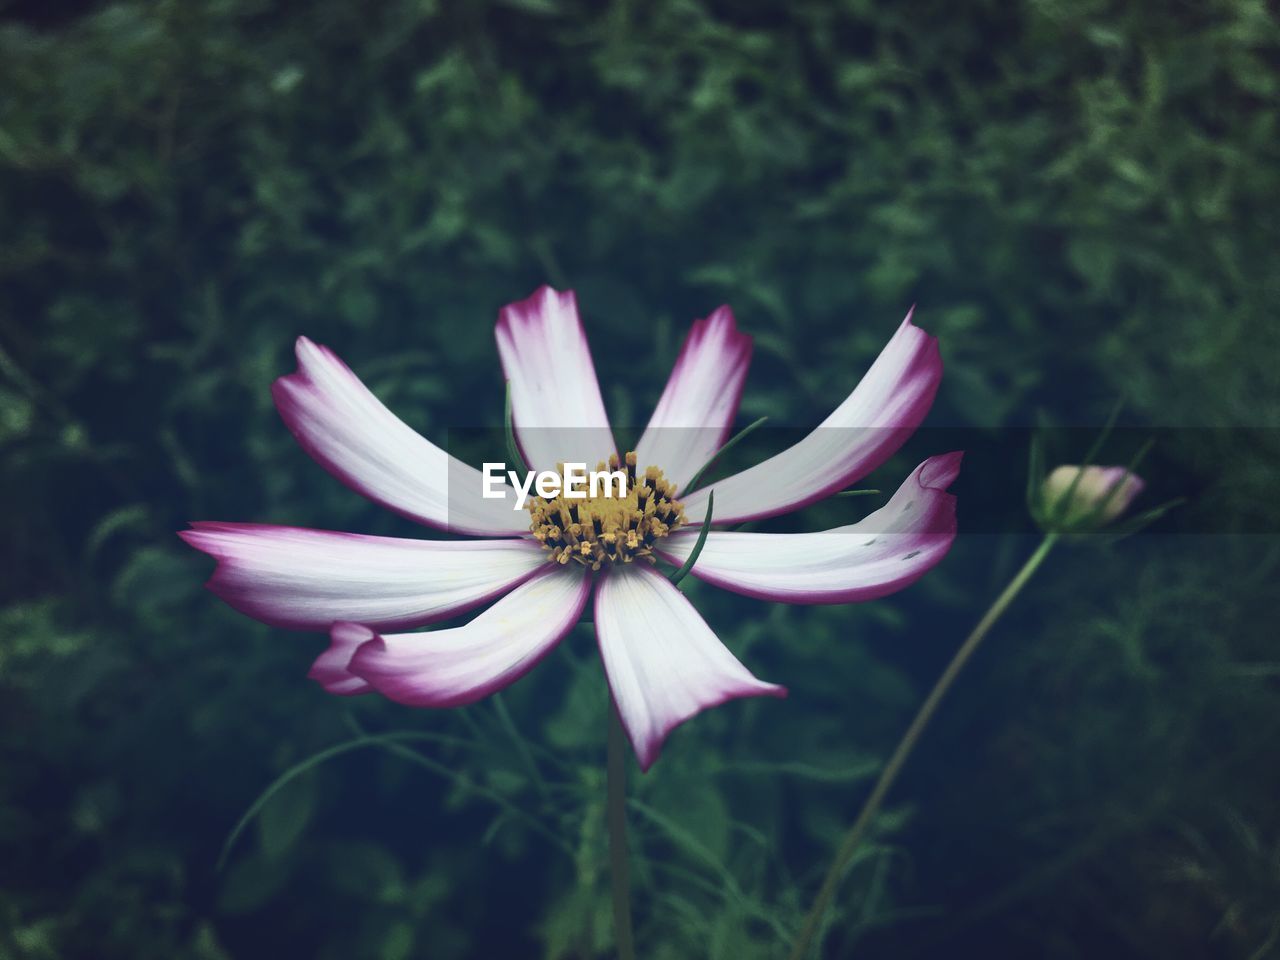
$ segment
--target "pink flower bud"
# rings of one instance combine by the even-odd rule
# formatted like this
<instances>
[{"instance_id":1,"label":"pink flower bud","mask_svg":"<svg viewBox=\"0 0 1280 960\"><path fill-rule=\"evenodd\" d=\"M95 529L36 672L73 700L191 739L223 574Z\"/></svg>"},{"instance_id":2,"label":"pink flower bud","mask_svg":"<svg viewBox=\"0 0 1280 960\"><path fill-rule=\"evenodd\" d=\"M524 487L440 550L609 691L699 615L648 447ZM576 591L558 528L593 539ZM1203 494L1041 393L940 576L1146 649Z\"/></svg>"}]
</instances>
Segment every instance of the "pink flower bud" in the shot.
<instances>
[{"instance_id":1,"label":"pink flower bud","mask_svg":"<svg viewBox=\"0 0 1280 960\"><path fill-rule=\"evenodd\" d=\"M1051 525L1068 530L1095 529L1106 525L1121 515L1145 486L1144 480L1120 466L1087 466L1063 465L1055 468L1044 481L1042 488L1043 514Z\"/></svg>"}]
</instances>

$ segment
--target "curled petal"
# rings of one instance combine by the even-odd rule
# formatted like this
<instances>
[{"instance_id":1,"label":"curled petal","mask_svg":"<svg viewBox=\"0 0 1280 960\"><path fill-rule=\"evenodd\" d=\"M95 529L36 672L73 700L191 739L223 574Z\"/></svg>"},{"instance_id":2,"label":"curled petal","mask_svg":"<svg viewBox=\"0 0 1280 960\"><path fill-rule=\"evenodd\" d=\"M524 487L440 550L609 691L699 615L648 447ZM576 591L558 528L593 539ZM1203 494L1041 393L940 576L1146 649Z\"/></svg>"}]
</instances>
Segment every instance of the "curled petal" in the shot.
<instances>
[{"instance_id":1,"label":"curled petal","mask_svg":"<svg viewBox=\"0 0 1280 960\"><path fill-rule=\"evenodd\" d=\"M271 390L281 416L302 447L322 466L352 489L406 517L440 529L480 536L506 536L527 533L527 518L507 499L484 499L481 473L446 453L412 429L388 409L332 351L301 336L296 345L298 372L277 379Z\"/></svg>"},{"instance_id":2,"label":"curled petal","mask_svg":"<svg viewBox=\"0 0 1280 960\"><path fill-rule=\"evenodd\" d=\"M659 466L679 490L691 479L725 441L736 415L752 352L752 338L737 331L733 314L727 306L722 306L705 319L695 321L685 341L660 400L636 448L639 467Z\"/></svg>"},{"instance_id":3,"label":"curled petal","mask_svg":"<svg viewBox=\"0 0 1280 960\"><path fill-rule=\"evenodd\" d=\"M855 524L815 533L781 534L712 531L690 574L728 590L758 598L794 603L845 603L879 598L912 584L942 559L950 549L956 534L955 497L945 491L958 474L962 453L952 453L928 459L915 470L885 506ZM697 532L679 531L661 543L661 556L674 564L682 564L693 548Z\"/></svg>"},{"instance_id":4,"label":"curled petal","mask_svg":"<svg viewBox=\"0 0 1280 960\"><path fill-rule=\"evenodd\" d=\"M549 568L511 592L467 624L455 628L415 634L382 634L354 625L334 625L334 644L340 641L339 630L363 630L363 642L350 661L349 670L391 700L414 707L452 707L474 702L514 682L532 668L576 623L589 593L590 583L583 567L575 564L565 568Z\"/></svg>"},{"instance_id":5,"label":"curled petal","mask_svg":"<svg viewBox=\"0 0 1280 960\"><path fill-rule=\"evenodd\" d=\"M198 522L178 535L193 547L218 559L218 565L207 586L233 608L270 625L290 629L327 631L336 620L351 619L385 629L417 626L459 614L510 590L546 565L546 553L531 540L435 541L379 537L282 526L235 523Z\"/></svg>"},{"instance_id":6,"label":"curled petal","mask_svg":"<svg viewBox=\"0 0 1280 960\"><path fill-rule=\"evenodd\" d=\"M817 428L799 442L759 464L683 497L687 519L696 524L705 514L707 491L715 489L715 523L732 523L768 517L800 508L827 496L868 474L894 453L922 421L932 403L943 369L936 339L914 325L910 313L849 397Z\"/></svg>"},{"instance_id":7,"label":"curled petal","mask_svg":"<svg viewBox=\"0 0 1280 960\"><path fill-rule=\"evenodd\" d=\"M374 689L366 680L349 673L350 662L358 647L369 639L369 628L349 623L339 623L334 626L330 634L330 646L317 658L308 674L309 678L317 682L329 693L341 696L351 696L370 692Z\"/></svg>"},{"instance_id":8,"label":"curled petal","mask_svg":"<svg viewBox=\"0 0 1280 960\"><path fill-rule=\"evenodd\" d=\"M579 317L574 292L558 292L545 285L525 300L510 304L501 310L495 332L503 371L510 384L513 420L516 436L525 460L533 470L551 470L560 462L585 463L590 470L616 451L585 334Z\"/></svg>"},{"instance_id":9,"label":"curled petal","mask_svg":"<svg viewBox=\"0 0 1280 960\"><path fill-rule=\"evenodd\" d=\"M735 698L753 696L786 696L786 688L756 679L719 640L685 596L662 575L651 567L634 564L611 570L597 586L594 611L597 636L606 675L624 727L644 771L656 761L665 737L677 726L697 713Z\"/></svg>"}]
</instances>

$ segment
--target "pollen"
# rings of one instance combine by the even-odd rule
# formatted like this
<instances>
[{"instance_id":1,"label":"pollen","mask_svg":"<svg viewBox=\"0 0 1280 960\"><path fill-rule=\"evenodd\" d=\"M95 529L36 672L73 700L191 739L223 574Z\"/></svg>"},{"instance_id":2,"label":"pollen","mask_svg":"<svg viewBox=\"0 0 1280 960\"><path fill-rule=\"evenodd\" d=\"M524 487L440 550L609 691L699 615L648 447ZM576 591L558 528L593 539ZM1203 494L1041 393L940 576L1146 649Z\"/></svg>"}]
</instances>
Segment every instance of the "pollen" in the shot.
<instances>
[{"instance_id":1,"label":"pollen","mask_svg":"<svg viewBox=\"0 0 1280 960\"><path fill-rule=\"evenodd\" d=\"M614 563L629 563L640 557L654 564L653 544L685 523L683 506L675 497L675 487L656 466L648 466L642 474L638 474L636 452L628 452L622 462L615 453L609 458L607 470L626 470L625 496L618 496L615 488L606 485L602 495L570 498L565 496L563 482L560 495L550 500L537 496L531 496L525 508L531 512L531 533L549 553L549 561L563 565L574 562L589 566L593 571ZM557 464L557 470L564 479L564 464ZM596 470L605 471L606 465L601 461Z\"/></svg>"}]
</instances>

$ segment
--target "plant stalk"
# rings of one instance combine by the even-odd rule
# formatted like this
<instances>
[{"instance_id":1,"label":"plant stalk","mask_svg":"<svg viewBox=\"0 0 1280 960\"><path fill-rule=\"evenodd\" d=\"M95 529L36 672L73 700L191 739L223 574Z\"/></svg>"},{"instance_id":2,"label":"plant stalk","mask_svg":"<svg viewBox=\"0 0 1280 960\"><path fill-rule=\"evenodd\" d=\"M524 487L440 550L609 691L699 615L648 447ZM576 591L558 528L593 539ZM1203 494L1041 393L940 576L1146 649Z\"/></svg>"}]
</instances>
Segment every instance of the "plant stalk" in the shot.
<instances>
[{"instance_id":1,"label":"plant stalk","mask_svg":"<svg viewBox=\"0 0 1280 960\"><path fill-rule=\"evenodd\" d=\"M789 956L791 960L806 960L840 880L850 864L866 832L905 763L944 697L967 662L983 640L1045 559L1058 538L1057 533L1049 533L1005 588L959 648L921 706L882 772L854 822L845 835L810 909Z\"/></svg>"},{"instance_id":2,"label":"plant stalk","mask_svg":"<svg viewBox=\"0 0 1280 960\"><path fill-rule=\"evenodd\" d=\"M615 941L618 960L635 960L635 953L631 919L629 866L626 833L626 771L627 743L617 708L610 696L607 753L607 822Z\"/></svg>"}]
</instances>

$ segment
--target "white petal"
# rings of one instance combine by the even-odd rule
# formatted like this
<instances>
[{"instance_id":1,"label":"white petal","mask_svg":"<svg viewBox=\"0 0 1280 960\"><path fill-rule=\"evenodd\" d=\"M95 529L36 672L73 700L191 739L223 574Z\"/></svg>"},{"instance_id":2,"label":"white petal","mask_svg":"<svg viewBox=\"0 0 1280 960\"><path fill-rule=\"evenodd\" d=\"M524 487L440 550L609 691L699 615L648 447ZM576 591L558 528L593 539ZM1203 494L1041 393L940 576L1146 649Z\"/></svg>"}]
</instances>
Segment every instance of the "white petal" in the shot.
<instances>
[{"instance_id":1,"label":"white petal","mask_svg":"<svg viewBox=\"0 0 1280 960\"><path fill-rule=\"evenodd\" d=\"M502 365L511 390L513 423L524 459L535 470L552 470L558 462L584 463L589 471L616 451L573 291L561 293L545 286L525 300L510 304L501 310L495 333Z\"/></svg>"},{"instance_id":2,"label":"white petal","mask_svg":"<svg viewBox=\"0 0 1280 960\"><path fill-rule=\"evenodd\" d=\"M885 506L855 524L815 533L779 534L711 531L690 573L728 590L754 597L792 603L842 603L868 600L887 595L912 584L945 556L956 536L955 498L944 491L958 473L961 454L955 453L932 458L919 466ZM658 544L663 559L681 565L690 555L699 531L683 529Z\"/></svg>"},{"instance_id":3,"label":"white petal","mask_svg":"<svg viewBox=\"0 0 1280 960\"><path fill-rule=\"evenodd\" d=\"M597 587L594 611L597 637L609 685L620 716L642 769L646 770L655 762L665 738L676 726L701 711L741 696L786 696L785 688L758 680L722 644L685 596L665 577L647 565L633 564L610 570Z\"/></svg>"},{"instance_id":4,"label":"white petal","mask_svg":"<svg viewBox=\"0 0 1280 960\"><path fill-rule=\"evenodd\" d=\"M296 342L298 372L277 379L272 389L280 414L303 448L319 463L355 491L407 517L437 528L474 535L517 535L527 532L527 514L513 509L512 499L483 499L481 473L444 452L393 415L332 351L303 337Z\"/></svg>"},{"instance_id":5,"label":"white petal","mask_svg":"<svg viewBox=\"0 0 1280 960\"><path fill-rule=\"evenodd\" d=\"M567 567L552 567L520 586L462 627L414 634L379 635L371 631L350 662L349 672L363 679L384 696L407 705L421 707L451 707L471 703L514 682L536 664L576 623L590 591L590 581L581 565L572 564ZM334 626L334 642L341 640L339 625Z\"/></svg>"},{"instance_id":6,"label":"white petal","mask_svg":"<svg viewBox=\"0 0 1280 960\"><path fill-rule=\"evenodd\" d=\"M678 357L665 389L636 449L639 469L657 465L678 489L684 486L726 440L736 414L752 351L752 338L737 331L733 315L728 306L722 306L706 319L695 321Z\"/></svg>"},{"instance_id":7,"label":"white petal","mask_svg":"<svg viewBox=\"0 0 1280 960\"><path fill-rule=\"evenodd\" d=\"M266 623L284 628L327 631L336 620L352 620L387 628L417 626L456 615L505 593L547 565L546 552L530 540L433 541L379 537L272 525L198 522L179 534L188 544L215 557L220 562L207 586L235 609Z\"/></svg>"},{"instance_id":8,"label":"white petal","mask_svg":"<svg viewBox=\"0 0 1280 960\"><path fill-rule=\"evenodd\" d=\"M731 523L763 518L794 510L820 499L865 476L895 452L920 423L930 407L941 378L942 366L936 339L912 324L910 313L850 396L814 431L794 445L760 464L683 497L687 519L694 525L705 517L708 490L715 489L714 523Z\"/></svg>"}]
</instances>

